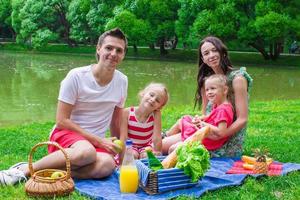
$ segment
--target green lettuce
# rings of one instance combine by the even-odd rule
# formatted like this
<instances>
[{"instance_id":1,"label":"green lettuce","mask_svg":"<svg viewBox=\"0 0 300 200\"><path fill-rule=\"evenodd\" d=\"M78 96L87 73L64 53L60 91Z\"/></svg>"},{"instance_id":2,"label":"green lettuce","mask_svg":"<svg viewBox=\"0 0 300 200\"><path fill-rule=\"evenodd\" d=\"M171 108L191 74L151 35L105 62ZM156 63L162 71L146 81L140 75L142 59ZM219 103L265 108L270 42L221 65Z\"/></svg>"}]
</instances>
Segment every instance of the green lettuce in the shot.
<instances>
[{"instance_id":1,"label":"green lettuce","mask_svg":"<svg viewBox=\"0 0 300 200\"><path fill-rule=\"evenodd\" d=\"M176 151L177 157L177 162L176 167L182 169L183 169L184 173L189 176L191 177L192 182L197 182L204 174L210 167L210 158L209 153L203 145L198 141L190 141L192 142L185 143L178 147Z\"/></svg>"}]
</instances>

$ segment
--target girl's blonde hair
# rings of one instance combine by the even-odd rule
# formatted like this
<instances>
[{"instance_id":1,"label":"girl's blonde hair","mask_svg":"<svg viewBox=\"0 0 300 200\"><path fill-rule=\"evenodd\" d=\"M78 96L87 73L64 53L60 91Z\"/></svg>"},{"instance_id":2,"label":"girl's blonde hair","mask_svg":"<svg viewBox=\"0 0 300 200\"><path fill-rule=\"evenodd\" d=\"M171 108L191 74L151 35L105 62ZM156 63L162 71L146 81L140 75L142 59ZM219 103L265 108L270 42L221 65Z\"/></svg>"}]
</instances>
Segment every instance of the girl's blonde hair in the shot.
<instances>
[{"instance_id":1,"label":"girl's blonde hair","mask_svg":"<svg viewBox=\"0 0 300 200\"><path fill-rule=\"evenodd\" d=\"M145 89L140 90L138 94L139 100L141 100L145 93L151 89L155 87L158 88L160 88L165 94L164 102L163 102L161 107L162 107L167 104L167 103L169 99L169 95L167 87L162 83L157 83L153 82L149 84L144 88Z\"/></svg>"},{"instance_id":2,"label":"girl's blonde hair","mask_svg":"<svg viewBox=\"0 0 300 200\"><path fill-rule=\"evenodd\" d=\"M208 80L215 80L222 86L224 86L228 88L227 96L228 102L229 100L232 104L234 103L233 100L233 93L226 76L222 74L214 74L210 76L205 78L205 83Z\"/></svg>"}]
</instances>

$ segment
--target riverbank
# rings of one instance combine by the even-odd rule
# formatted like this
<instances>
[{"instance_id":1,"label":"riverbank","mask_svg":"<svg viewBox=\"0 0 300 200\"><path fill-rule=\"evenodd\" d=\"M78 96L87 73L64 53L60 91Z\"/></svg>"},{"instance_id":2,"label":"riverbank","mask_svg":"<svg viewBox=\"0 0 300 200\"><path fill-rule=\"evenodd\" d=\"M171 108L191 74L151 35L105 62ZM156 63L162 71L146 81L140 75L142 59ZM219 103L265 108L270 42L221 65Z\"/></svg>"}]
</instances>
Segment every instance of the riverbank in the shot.
<instances>
[{"instance_id":1,"label":"riverbank","mask_svg":"<svg viewBox=\"0 0 300 200\"><path fill-rule=\"evenodd\" d=\"M242 65L249 66L256 66L260 65L267 66L276 66L299 67L300 69L300 56L292 54L290 55L288 54L280 55L279 59L275 61L269 60L264 60L262 56L257 52L243 52L231 51L229 52L233 65L242 66ZM198 59L197 50L195 49L177 49L173 50L168 48L168 54L161 56L158 48L153 50L147 47L139 47L137 52L134 52L132 47L129 47L126 57L128 59L148 59L159 60L192 62L196 63ZM69 47L68 45L58 44L53 44L39 50L32 50L20 45L13 43L5 43L0 46L0 50L13 51L25 52L36 53L49 53L70 54L95 55L95 46L82 45L75 47Z\"/></svg>"},{"instance_id":2,"label":"riverbank","mask_svg":"<svg viewBox=\"0 0 300 200\"><path fill-rule=\"evenodd\" d=\"M253 148L267 148L274 159L283 162L289 162L300 163L300 159L299 155L300 149L300 123L300 100L285 100L287 101L255 102L250 104L250 110L247 139L246 137L244 154L250 155ZM280 177L266 177L258 179L248 178L242 186L226 188L206 193L201 199L226 199L231 200L250 199L297 199L300 195L300 172L295 172L288 175ZM0 128L0 169L4 169L19 161L27 160L28 154L32 146L39 142L47 140L49 131L53 125L53 122L39 123L16 126L8 128ZM163 111L163 129L169 128L178 118L184 114L196 114L190 106L167 106ZM14 187L0 187L0 199L27 199L24 190L24 183ZM46 154L46 148L40 147L40 150L35 153L35 160ZM69 197L64 199L87 199L75 192ZM187 199L184 197L180 197L176 199Z\"/></svg>"}]
</instances>

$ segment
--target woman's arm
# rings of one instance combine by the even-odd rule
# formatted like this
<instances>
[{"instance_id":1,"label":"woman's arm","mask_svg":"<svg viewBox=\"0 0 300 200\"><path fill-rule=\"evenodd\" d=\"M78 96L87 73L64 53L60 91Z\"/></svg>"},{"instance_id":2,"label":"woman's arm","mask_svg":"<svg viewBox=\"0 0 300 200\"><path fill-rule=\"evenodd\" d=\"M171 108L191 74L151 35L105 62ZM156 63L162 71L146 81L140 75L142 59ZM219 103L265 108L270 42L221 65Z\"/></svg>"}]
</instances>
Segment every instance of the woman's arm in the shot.
<instances>
[{"instance_id":1,"label":"woman's arm","mask_svg":"<svg viewBox=\"0 0 300 200\"><path fill-rule=\"evenodd\" d=\"M116 153L115 149L114 148L115 144L110 140L109 139L101 138L95 135L88 132L70 119L71 113L73 109L74 106L70 104L66 103L62 101L58 101L57 111L56 118L56 127L59 129L67 129L78 133L84 137L92 144L96 147L100 147L104 148L110 152L112 153Z\"/></svg>"},{"instance_id":2,"label":"woman's arm","mask_svg":"<svg viewBox=\"0 0 300 200\"><path fill-rule=\"evenodd\" d=\"M154 112L154 127L152 139L154 146L154 151L159 152L163 151L162 150L162 144L161 127L161 114L160 110L158 110Z\"/></svg>"},{"instance_id":3,"label":"woman's arm","mask_svg":"<svg viewBox=\"0 0 300 200\"><path fill-rule=\"evenodd\" d=\"M201 111L203 116L207 115L206 114L206 108L208 103L208 99L207 99L205 94L204 85L203 88L201 90L202 106L202 110Z\"/></svg>"},{"instance_id":4,"label":"woman's arm","mask_svg":"<svg viewBox=\"0 0 300 200\"><path fill-rule=\"evenodd\" d=\"M248 120L248 99L247 84L247 80L242 76L238 76L233 79L232 85L234 93L235 103L236 120L230 125L226 131L225 130L224 136L230 136L236 133L242 129L244 127L245 127Z\"/></svg>"}]
</instances>

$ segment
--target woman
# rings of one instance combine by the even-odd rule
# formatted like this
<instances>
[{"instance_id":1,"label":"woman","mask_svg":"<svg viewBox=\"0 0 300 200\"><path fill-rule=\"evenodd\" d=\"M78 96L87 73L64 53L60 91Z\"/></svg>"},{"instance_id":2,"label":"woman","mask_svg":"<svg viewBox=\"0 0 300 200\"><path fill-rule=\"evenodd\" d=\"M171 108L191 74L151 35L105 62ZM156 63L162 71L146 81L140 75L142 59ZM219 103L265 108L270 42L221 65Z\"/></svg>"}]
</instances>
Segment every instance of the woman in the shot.
<instances>
[{"instance_id":1,"label":"woman","mask_svg":"<svg viewBox=\"0 0 300 200\"><path fill-rule=\"evenodd\" d=\"M113 29L102 34L99 38L96 50L97 63L88 66L72 69L61 83L58 101L56 120L56 124L50 136L50 140L58 143L64 148L68 154L71 162L72 177L84 179L89 178L101 178L111 175L115 167L114 155L116 154L117 145L112 142L112 138L105 138L105 133L109 127L113 136L118 136L120 128L120 120L123 107L126 99L128 82L126 76L116 69L118 64L124 59L127 46L127 39L120 29ZM7 170L0 171L0 185L12 185L26 179L29 175L28 163L19 163ZM33 164L34 171L50 168L57 169L65 168L65 156L53 146L48 147L49 154Z\"/></svg>"},{"instance_id":2,"label":"woman","mask_svg":"<svg viewBox=\"0 0 300 200\"><path fill-rule=\"evenodd\" d=\"M235 109L235 120L227 130L221 134L224 137L230 137L230 139L220 148L214 151L210 151L212 157L222 157L220 156L232 157L241 156L242 152L244 138L246 131L246 126L248 119L248 92L252 84L252 80L251 78L244 68L234 71L228 56L228 52L226 47L220 39L216 37L209 36L203 39L200 44L198 49L199 57L199 61L198 65L199 69L197 79L197 87L195 99L195 105L197 104L202 105L202 114L205 115L209 114L212 108L211 103L206 99L204 88L204 82L205 78L213 74L223 74L227 76L231 90L233 93L233 99L231 100ZM172 137L173 136L163 139L163 153L167 153L170 146L177 142L178 138ZM215 132L207 136L211 140L223 138L218 138L219 133ZM199 120L195 122L195 126L202 122Z\"/></svg>"}]
</instances>

